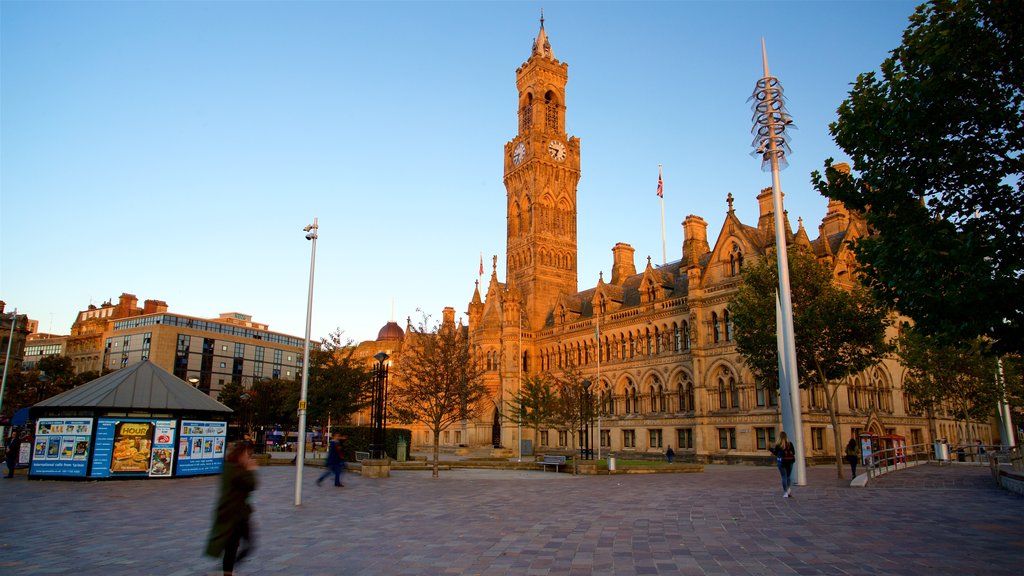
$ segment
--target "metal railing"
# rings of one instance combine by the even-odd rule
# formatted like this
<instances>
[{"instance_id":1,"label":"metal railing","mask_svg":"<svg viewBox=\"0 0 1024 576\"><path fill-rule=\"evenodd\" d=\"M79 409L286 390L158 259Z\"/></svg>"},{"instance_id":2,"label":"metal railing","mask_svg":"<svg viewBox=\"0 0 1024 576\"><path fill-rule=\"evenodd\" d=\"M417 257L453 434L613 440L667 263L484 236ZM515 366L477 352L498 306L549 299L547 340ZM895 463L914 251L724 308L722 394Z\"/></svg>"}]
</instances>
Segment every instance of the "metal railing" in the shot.
<instances>
[{"instance_id":1,"label":"metal railing","mask_svg":"<svg viewBox=\"0 0 1024 576\"><path fill-rule=\"evenodd\" d=\"M995 456L1000 463L1012 461L1010 451L1002 449L1000 445L965 444L950 444L943 442L927 444L917 444L875 451L863 463L870 479L886 473L927 463L936 463L940 465L949 465L954 463L981 466L989 466L990 456Z\"/></svg>"}]
</instances>

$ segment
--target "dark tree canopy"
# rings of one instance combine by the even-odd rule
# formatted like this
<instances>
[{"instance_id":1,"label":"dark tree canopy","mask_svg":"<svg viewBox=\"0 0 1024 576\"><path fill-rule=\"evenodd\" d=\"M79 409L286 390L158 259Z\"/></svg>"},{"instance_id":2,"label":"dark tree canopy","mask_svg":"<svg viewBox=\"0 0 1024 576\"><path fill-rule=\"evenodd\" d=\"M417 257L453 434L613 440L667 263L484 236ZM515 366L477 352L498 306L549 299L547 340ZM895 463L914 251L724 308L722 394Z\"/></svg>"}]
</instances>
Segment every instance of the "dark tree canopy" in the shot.
<instances>
[{"instance_id":1,"label":"dark tree canopy","mask_svg":"<svg viewBox=\"0 0 1024 576\"><path fill-rule=\"evenodd\" d=\"M870 285L882 298L913 319L918 330L950 342L969 342L984 335L1002 351L1021 351L1024 321L1024 195L1022 191L1024 127L1024 13L1018 0L935 0L917 9L899 47L881 64L881 76L873 72L860 75L829 129L836 142L853 162L853 175L833 169L828 159L824 179L818 171L811 176L819 192L865 214L874 234L856 243L856 254Z\"/></svg>"},{"instance_id":2,"label":"dark tree canopy","mask_svg":"<svg viewBox=\"0 0 1024 576\"><path fill-rule=\"evenodd\" d=\"M343 340L341 329L336 329L327 337L321 339L320 346L310 351L310 358L307 395L308 405L308 419L326 425L329 419L332 423L343 422L351 415L368 405L370 397L368 391L370 372L366 364L353 357L355 350L351 340Z\"/></svg>"},{"instance_id":3,"label":"dark tree canopy","mask_svg":"<svg viewBox=\"0 0 1024 576\"><path fill-rule=\"evenodd\" d=\"M902 388L911 396L912 409L934 411L944 405L952 409L958 419L968 424L972 421L984 420L993 413L1000 391L995 378L996 362L983 354L983 347L980 341L956 347L943 345L909 326L901 338L898 354L907 371Z\"/></svg>"}]
</instances>

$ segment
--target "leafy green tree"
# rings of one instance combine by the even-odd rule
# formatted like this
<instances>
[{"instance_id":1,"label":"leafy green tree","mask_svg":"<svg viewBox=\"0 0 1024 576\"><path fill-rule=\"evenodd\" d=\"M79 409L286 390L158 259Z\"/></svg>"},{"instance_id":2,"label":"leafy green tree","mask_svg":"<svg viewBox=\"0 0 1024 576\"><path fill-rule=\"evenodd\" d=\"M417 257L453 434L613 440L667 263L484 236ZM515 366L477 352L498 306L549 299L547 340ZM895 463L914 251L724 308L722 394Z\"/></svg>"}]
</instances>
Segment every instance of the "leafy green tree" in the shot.
<instances>
[{"instance_id":1,"label":"leafy green tree","mask_svg":"<svg viewBox=\"0 0 1024 576\"><path fill-rule=\"evenodd\" d=\"M832 168L827 159L824 179L818 171L811 176L818 192L864 213L875 233L856 242L856 253L871 288L898 310L913 319L918 330L951 343L970 342L983 335L1001 352L1021 353L1024 340L1024 308L1018 304L1024 291L1024 92L1024 22L1019 0L934 0L916 9L901 43L881 65L881 78L874 71L860 75L829 129L836 142L851 159L855 175Z\"/></svg>"},{"instance_id":2,"label":"leafy green tree","mask_svg":"<svg viewBox=\"0 0 1024 576\"><path fill-rule=\"evenodd\" d=\"M511 399L508 403L508 412L510 419L533 430L533 442L537 447L540 428L551 422L554 405L558 400L550 374L546 373L530 376L524 376L521 389L512 395Z\"/></svg>"},{"instance_id":3,"label":"leafy green tree","mask_svg":"<svg viewBox=\"0 0 1024 576\"><path fill-rule=\"evenodd\" d=\"M788 252L798 375L802 387L823 390L833 430L837 473L841 479L843 472L837 394L843 379L878 362L890 349L884 332L891 323L886 309L876 301L868 290L858 284L848 290L835 285L830 270L804 249L794 248ZM777 392L778 386L778 356L776 314L778 275L774 251L742 268L743 283L728 307L736 327L735 335L737 350L758 381Z\"/></svg>"},{"instance_id":4,"label":"leafy green tree","mask_svg":"<svg viewBox=\"0 0 1024 576\"><path fill-rule=\"evenodd\" d=\"M233 418L245 432L256 436L257 429L280 426L287 430L293 429L297 422L298 383L293 380L271 379L245 377L240 381L226 383L218 395L218 401L234 410Z\"/></svg>"},{"instance_id":5,"label":"leafy green tree","mask_svg":"<svg viewBox=\"0 0 1024 576\"><path fill-rule=\"evenodd\" d=\"M1019 423L1024 417L1024 361L1020 355L1010 355L1001 358L1002 372L1003 393L1011 411L1011 419Z\"/></svg>"},{"instance_id":6,"label":"leafy green tree","mask_svg":"<svg viewBox=\"0 0 1024 576\"><path fill-rule=\"evenodd\" d=\"M913 408L927 412L931 420L937 410L947 405L964 425L963 431L969 429L971 422L984 419L992 414L999 396L999 388L995 376L995 361L984 353L984 344L979 341L966 345L953 346L945 345L911 327L904 331L897 348L899 359L908 370L902 388L909 394ZM960 442L971 440L965 433L959 437ZM933 438L939 436L933 428L932 432Z\"/></svg>"},{"instance_id":7,"label":"leafy green tree","mask_svg":"<svg viewBox=\"0 0 1024 576\"><path fill-rule=\"evenodd\" d=\"M433 458L432 477L438 477L440 436L442 430L476 416L483 408L488 392L481 379L482 371L470 349L468 337L465 330L448 322L432 329L427 328L428 318L425 316L419 327L411 330L406 336L401 354L393 371L390 385L388 410L398 422L424 424L433 435Z\"/></svg>"},{"instance_id":8,"label":"leafy green tree","mask_svg":"<svg viewBox=\"0 0 1024 576\"><path fill-rule=\"evenodd\" d=\"M370 371L364 362L354 359L355 348L351 340L342 340L343 331L337 329L321 340L320 346L310 352L309 376L307 393L308 407L307 416L310 421L326 425L328 421L335 423L345 422L353 414L369 405L370 397L368 388L371 376Z\"/></svg>"}]
</instances>

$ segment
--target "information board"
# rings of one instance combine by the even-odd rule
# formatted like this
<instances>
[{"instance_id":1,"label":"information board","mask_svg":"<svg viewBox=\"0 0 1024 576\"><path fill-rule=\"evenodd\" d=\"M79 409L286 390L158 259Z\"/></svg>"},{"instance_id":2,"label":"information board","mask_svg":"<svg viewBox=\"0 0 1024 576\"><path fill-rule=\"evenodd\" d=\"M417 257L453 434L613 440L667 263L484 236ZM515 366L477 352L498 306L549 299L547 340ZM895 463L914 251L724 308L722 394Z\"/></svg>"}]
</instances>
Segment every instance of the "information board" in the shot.
<instances>
[{"instance_id":1,"label":"information board","mask_svg":"<svg viewBox=\"0 0 1024 576\"><path fill-rule=\"evenodd\" d=\"M35 437L32 446L32 462L30 468L30 475L65 476L85 476L90 454L90 439L92 431L92 419L80 418L42 418L37 421Z\"/></svg>"},{"instance_id":2,"label":"information board","mask_svg":"<svg viewBox=\"0 0 1024 576\"><path fill-rule=\"evenodd\" d=\"M222 471L225 452L227 422L182 420L177 453L177 465L176 476L182 476L218 473Z\"/></svg>"},{"instance_id":3,"label":"information board","mask_svg":"<svg viewBox=\"0 0 1024 576\"><path fill-rule=\"evenodd\" d=\"M175 439L175 420L136 419L129 418L99 418L97 422L95 452L90 477L133 476L150 476L155 477L170 476L173 466Z\"/></svg>"}]
</instances>

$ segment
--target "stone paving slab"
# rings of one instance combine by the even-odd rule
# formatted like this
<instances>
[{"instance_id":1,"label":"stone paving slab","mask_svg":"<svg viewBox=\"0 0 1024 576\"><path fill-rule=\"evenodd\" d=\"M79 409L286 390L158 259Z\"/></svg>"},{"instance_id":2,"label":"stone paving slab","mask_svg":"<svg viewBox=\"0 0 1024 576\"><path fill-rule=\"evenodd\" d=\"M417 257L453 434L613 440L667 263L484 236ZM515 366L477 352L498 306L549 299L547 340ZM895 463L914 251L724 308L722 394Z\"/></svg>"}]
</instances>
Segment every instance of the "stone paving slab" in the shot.
<instances>
[{"instance_id":1,"label":"stone paving slab","mask_svg":"<svg viewBox=\"0 0 1024 576\"><path fill-rule=\"evenodd\" d=\"M344 488L314 486L319 469L305 468L302 507L294 507L294 467L267 467L259 470L260 488L253 494L259 549L235 572L241 575L611 575L860 575L1021 574L1024 557L1024 498L995 487L985 467L920 466L871 480L867 488L851 488L828 466L808 469L808 485L794 488L794 498L781 498L777 471L768 467L708 466L702 474L587 476L526 471L452 470L433 480L428 472L393 471L391 478L374 480L347 474ZM0 482L4 529L0 545L0 574L160 575L177 576L218 574L219 561L202 556L215 498L216 477L96 482L30 481L21 476Z\"/></svg>"}]
</instances>

